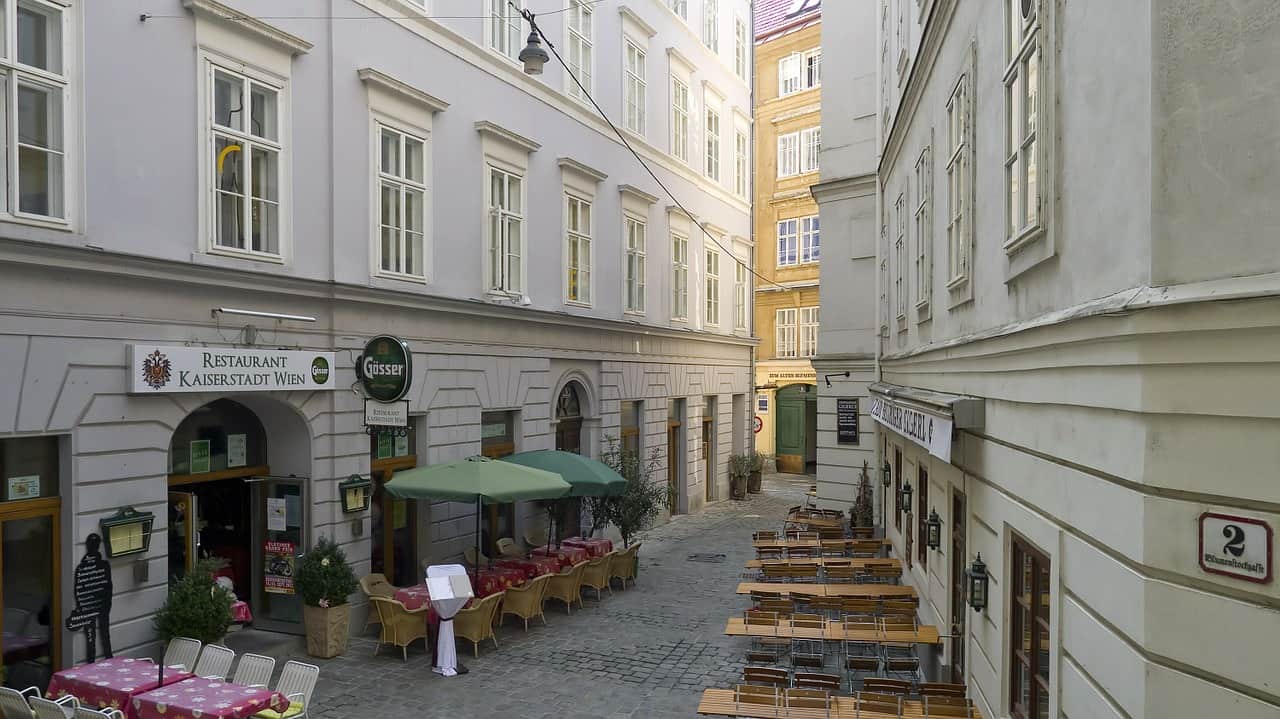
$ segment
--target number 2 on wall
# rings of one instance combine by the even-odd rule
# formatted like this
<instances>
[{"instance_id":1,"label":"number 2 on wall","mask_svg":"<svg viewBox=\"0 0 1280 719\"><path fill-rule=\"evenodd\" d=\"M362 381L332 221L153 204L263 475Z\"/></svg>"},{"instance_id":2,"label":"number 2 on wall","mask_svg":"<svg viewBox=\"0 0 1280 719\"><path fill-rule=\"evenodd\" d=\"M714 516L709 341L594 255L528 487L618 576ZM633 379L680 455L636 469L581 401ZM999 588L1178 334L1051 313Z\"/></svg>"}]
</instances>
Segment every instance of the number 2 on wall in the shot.
<instances>
[{"instance_id":1,"label":"number 2 on wall","mask_svg":"<svg viewBox=\"0 0 1280 719\"><path fill-rule=\"evenodd\" d=\"M1235 557L1239 557L1245 552L1245 532L1239 525L1229 524L1224 526L1222 532L1223 536L1228 538L1228 542L1223 546L1223 552L1231 555Z\"/></svg>"}]
</instances>

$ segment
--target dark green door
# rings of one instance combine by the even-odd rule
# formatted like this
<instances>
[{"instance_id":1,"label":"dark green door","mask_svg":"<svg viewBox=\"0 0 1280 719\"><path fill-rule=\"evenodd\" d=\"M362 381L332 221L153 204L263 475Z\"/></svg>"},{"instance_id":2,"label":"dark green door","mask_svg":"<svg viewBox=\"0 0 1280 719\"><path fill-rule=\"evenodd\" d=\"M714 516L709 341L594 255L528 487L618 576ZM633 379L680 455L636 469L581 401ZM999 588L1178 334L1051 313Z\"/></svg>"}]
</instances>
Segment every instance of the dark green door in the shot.
<instances>
[{"instance_id":1,"label":"dark green door","mask_svg":"<svg viewBox=\"0 0 1280 719\"><path fill-rule=\"evenodd\" d=\"M806 394L804 385L791 385L778 390L775 402L776 413L775 417L776 427L775 445L779 472L803 473L806 453Z\"/></svg>"}]
</instances>

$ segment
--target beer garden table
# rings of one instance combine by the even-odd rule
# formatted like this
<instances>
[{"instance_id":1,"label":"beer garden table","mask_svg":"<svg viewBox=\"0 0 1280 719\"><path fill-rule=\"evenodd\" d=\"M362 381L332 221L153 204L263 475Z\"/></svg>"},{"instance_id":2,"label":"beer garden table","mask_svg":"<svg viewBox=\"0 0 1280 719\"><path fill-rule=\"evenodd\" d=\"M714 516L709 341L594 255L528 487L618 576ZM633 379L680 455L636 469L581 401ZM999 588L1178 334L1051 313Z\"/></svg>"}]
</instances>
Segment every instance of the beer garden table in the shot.
<instances>
[{"instance_id":1,"label":"beer garden table","mask_svg":"<svg viewBox=\"0 0 1280 719\"><path fill-rule=\"evenodd\" d=\"M754 591L779 593L786 596L793 592L816 596L860 598L873 599L877 598L888 599L917 596L916 590L909 585L829 583L825 584L803 583L790 583L742 582L737 587L736 594L749 594Z\"/></svg>"},{"instance_id":2,"label":"beer garden table","mask_svg":"<svg viewBox=\"0 0 1280 719\"><path fill-rule=\"evenodd\" d=\"M77 698L82 705L95 708L119 709L130 719L138 719L131 700L137 695L160 687L159 666L150 660L121 657L114 657L90 664L78 666L55 673L51 679L46 696L52 699L58 699L69 695ZM189 679L194 675L177 667L166 667L163 678L166 686Z\"/></svg>"}]
</instances>

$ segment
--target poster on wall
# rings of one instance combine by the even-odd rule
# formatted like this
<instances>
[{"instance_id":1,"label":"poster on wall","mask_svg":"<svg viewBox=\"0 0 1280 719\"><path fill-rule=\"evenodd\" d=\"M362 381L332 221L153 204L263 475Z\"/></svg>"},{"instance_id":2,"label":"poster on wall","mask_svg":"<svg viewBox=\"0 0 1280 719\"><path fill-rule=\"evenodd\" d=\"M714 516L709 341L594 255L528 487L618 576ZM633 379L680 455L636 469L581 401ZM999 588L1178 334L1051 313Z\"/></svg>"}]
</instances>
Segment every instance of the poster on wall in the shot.
<instances>
[{"instance_id":1,"label":"poster on wall","mask_svg":"<svg viewBox=\"0 0 1280 719\"><path fill-rule=\"evenodd\" d=\"M837 444L858 445L860 440L859 435L859 398L837 398L836 402L837 408Z\"/></svg>"},{"instance_id":2,"label":"poster on wall","mask_svg":"<svg viewBox=\"0 0 1280 719\"><path fill-rule=\"evenodd\" d=\"M287 527L286 518L286 501L282 498L266 498L267 530L276 532L285 531Z\"/></svg>"},{"instance_id":3,"label":"poster on wall","mask_svg":"<svg viewBox=\"0 0 1280 719\"><path fill-rule=\"evenodd\" d=\"M295 558L295 546L292 542L268 541L264 543L264 564L265 568L264 583L264 590L268 593L293 595L294 591L294 582L293 577Z\"/></svg>"},{"instance_id":4,"label":"poster on wall","mask_svg":"<svg viewBox=\"0 0 1280 719\"><path fill-rule=\"evenodd\" d=\"M247 462L247 434L229 434L227 437L227 468L241 467L245 466Z\"/></svg>"},{"instance_id":5,"label":"poster on wall","mask_svg":"<svg viewBox=\"0 0 1280 719\"><path fill-rule=\"evenodd\" d=\"M395 457L403 457L409 455L409 449L408 436L404 434L404 436L397 434L394 439L394 445L393 449Z\"/></svg>"},{"instance_id":6,"label":"poster on wall","mask_svg":"<svg viewBox=\"0 0 1280 719\"><path fill-rule=\"evenodd\" d=\"M6 500L12 501L17 500L34 499L40 497L40 479L39 475L12 476L7 479L7 487Z\"/></svg>"},{"instance_id":7,"label":"poster on wall","mask_svg":"<svg viewBox=\"0 0 1280 719\"><path fill-rule=\"evenodd\" d=\"M385 459L393 456L393 439L390 433L382 432L377 435L376 459Z\"/></svg>"},{"instance_id":8,"label":"poster on wall","mask_svg":"<svg viewBox=\"0 0 1280 719\"><path fill-rule=\"evenodd\" d=\"M196 440L190 442L190 450L189 473L193 474L206 473L210 471L210 440Z\"/></svg>"}]
</instances>

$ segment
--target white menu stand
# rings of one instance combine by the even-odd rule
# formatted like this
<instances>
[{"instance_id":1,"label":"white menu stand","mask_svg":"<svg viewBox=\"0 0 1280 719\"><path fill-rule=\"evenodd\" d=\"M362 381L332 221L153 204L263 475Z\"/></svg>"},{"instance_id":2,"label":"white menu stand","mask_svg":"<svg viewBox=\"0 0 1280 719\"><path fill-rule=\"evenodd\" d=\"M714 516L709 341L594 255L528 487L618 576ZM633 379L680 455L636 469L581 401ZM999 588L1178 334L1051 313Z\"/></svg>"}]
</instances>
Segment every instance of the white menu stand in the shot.
<instances>
[{"instance_id":1,"label":"white menu stand","mask_svg":"<svg viewBox=\"0 0 1280 719\"><path fill-rule=\"evenodd\" d=\"M432 670L446 677L454 676L459 673L452 620L474 595L465 566L454 564L452 565L434 565L427 568L426 582L432 604L441 619L439 626L437 652L437 666Z\"/></svg>"}]
</instances>

